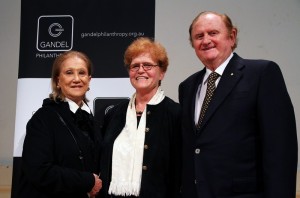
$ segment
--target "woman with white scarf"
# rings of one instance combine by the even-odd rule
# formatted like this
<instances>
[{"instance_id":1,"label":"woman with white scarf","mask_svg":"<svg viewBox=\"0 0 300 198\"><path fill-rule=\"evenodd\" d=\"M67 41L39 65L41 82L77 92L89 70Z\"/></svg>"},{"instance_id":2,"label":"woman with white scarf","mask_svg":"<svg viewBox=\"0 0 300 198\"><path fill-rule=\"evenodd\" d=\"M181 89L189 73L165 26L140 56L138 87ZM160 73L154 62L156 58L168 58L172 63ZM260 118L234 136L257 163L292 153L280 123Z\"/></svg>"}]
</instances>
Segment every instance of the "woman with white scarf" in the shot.
<instances>
[{"instance_id":1,"label":"woman with white scarf","mask_svg":"<svg viewBox=\"0 0 300 198\"><path fill-rule=\"evenodd\" d=\"M123 197L156 198L173 198L180 197L181 155L180 113L180 105L165 95L160 86L168 66L168 58L165 48L159 43L146 37L142 37L135 40L126 50L124 56L124 62L129 74L131 84L136 91L128 102L122 103L116 106L109 111L105 117L103 128L104 137L103 150L101 161L101 178L103 182L103 187L99 197L108 197L112 198Z\"/></svg>"}]
</instances>

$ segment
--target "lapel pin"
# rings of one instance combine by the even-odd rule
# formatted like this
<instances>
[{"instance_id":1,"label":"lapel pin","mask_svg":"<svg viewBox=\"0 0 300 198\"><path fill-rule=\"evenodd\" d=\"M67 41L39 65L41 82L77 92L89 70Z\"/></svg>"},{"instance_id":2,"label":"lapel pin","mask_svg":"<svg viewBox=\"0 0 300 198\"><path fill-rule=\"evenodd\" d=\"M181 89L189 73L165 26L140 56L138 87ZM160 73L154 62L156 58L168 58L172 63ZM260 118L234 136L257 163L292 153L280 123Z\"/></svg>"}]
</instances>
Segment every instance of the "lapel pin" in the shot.
<instances>
[{"instance_id":1,"label":"lapel pin","mask_svg":"<svg viewBox=\"0 0 300 198\"><path fill-rule=\"evenodd\" d=\"M231 73L231 77L232 76L235 74Z\"/></svg>"}]
</instances>

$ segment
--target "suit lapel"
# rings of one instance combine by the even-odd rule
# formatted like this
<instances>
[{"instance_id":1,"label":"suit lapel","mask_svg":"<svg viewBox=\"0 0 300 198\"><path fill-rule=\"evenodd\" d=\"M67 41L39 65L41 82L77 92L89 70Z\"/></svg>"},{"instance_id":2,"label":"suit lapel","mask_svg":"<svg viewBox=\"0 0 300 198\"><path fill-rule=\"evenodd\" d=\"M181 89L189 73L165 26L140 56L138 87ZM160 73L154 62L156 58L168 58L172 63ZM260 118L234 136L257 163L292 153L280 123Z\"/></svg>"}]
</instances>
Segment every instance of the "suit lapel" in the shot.
<instances>
[{"instance_id":1,"label":"suit lapel","mask_svg":"<svg viewBox=\"0 0 300 198\"><path fill-rule=\"evenodd\" d=\"M243 74L242 73L242 69L244 66L241 61L242 60L239 56L235 54L233 58L230 61L224 71L222 75L219 83L216 89L213 97L208 108L202 123L201 128L202 130L207 123L213 115L214 113L230 93L241 78Z\"/></svg>"}]
</instances>

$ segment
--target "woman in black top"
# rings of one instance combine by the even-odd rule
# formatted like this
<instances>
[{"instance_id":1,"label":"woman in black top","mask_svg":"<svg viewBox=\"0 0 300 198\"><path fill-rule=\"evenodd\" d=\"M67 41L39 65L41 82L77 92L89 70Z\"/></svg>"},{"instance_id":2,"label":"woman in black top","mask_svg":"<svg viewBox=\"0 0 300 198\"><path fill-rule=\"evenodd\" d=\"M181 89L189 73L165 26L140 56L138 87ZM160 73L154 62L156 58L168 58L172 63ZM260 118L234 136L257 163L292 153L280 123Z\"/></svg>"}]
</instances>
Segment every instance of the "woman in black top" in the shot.
<instances>
[{"instance_id":1,"label":"woman in black top","mask_svg":"<svg viewBox=\"0 0 300 198\"><path fill-rule=\"evenodd\" d=\"M94 197L98 192L102 186L102 182L98 176L99 172L100 144L101 138L96 130L100 128L93 118L93 116L87 104L86 93L89 89L89 85L91 78L92 65L90 60L85 54L75 51L68 51L57 57L53 65L52 72L52 92L47 99L44 99L42 107L33 114L26 127L26 134L23 147L21 183L17 197L32 198L65 198L69 197L76 198L81 198Z\"/></svg>"},{"instance_id":2,"label":"woman in black top","mask_svg":"<svg viewBox=\"0 0 300 198\"><path fill-rule=\"evenodd\" d=\"M103 128L104 133L103 148L103 153L101 161L101 178L103 181L103 189L100 191L101 197L129 197L152 198L176 198L180 196L181 154L180 115L180 109L179 105L165 95L163 90L160 87L161 81L164 77L168 64L168 60L166 52L162 45L148 38L139 38L132 43L125 52L124 61L128 71L131 83L136 91L128 102L120 104L115 107L106 115Z\"/></svg>"}]
</instances>

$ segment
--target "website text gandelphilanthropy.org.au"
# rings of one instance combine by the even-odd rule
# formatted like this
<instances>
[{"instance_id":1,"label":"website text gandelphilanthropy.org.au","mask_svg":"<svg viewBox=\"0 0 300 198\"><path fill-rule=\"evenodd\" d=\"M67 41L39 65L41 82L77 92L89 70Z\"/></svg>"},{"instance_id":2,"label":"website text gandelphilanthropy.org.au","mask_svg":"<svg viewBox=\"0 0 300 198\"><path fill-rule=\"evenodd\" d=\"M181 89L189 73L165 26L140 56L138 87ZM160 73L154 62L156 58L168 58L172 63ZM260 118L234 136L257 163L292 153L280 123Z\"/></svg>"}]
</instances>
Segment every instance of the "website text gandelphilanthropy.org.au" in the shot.
<instances>
[{"instance_id":1,"label":"website text gandelphilanthropy.org.au","mask_svg":"<svg viewBox=\"0 0 300 198\"><path fill-rule=\"evenodd\" d=\"M123 38L130 37L139 37L144 36L144 33L142 32L85 32L81 33L81 38L85 38L98 37L125 37Z\"/></svg>"}]
</instances>

